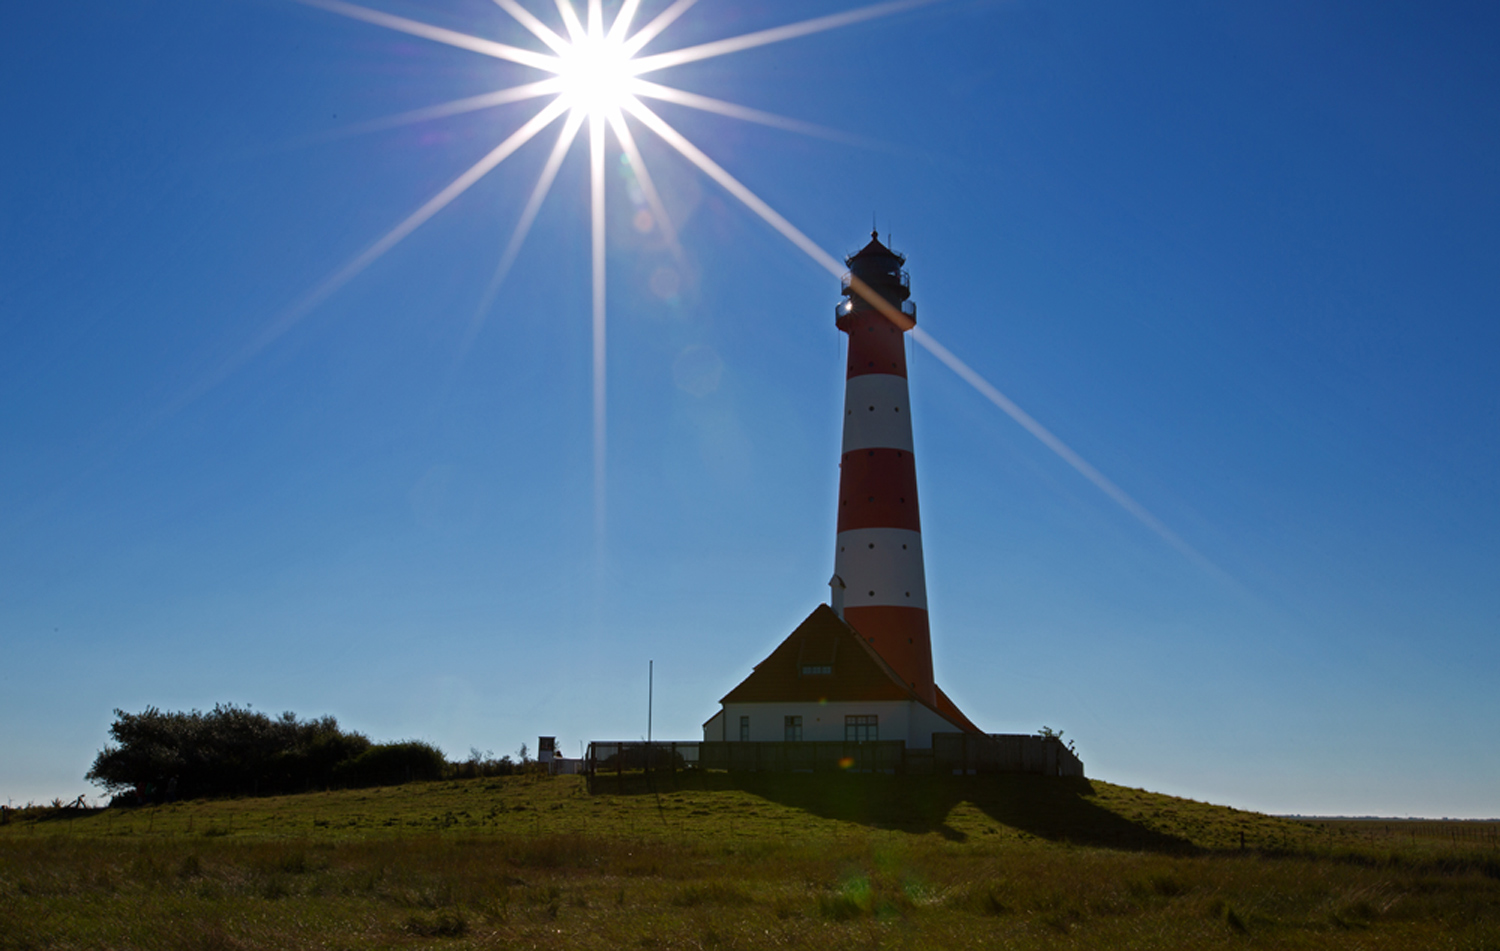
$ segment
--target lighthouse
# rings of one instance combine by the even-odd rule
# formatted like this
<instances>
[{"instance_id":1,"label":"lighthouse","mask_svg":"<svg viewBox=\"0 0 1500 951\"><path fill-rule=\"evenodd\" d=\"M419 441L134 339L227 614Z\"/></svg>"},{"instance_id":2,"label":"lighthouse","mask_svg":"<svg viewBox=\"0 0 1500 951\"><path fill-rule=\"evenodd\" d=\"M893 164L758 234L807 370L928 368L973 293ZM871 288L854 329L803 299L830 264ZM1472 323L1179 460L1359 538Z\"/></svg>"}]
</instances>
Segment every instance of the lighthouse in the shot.
<instances>
[{"instance_id":1,"label":"lighthouse","mask_svg":"<svg viewBox=\"0 0 1500 951\"><path fill-rule=\"evenodd\" d=\"M932 663L906 359L905 333L916 322L904 257L883 245L873 231L868 245L845 260L850 270L842 283L845 300L836 307L836 326L848 336L846 381L839 482L835 569L830 583L832 608L899 674L904 682L929 705L937 702ZM908 319L899 325L881 311L896 308ZM892 307L879 309L876 294Z\"/></svg>"},{"instance_id":2,"label":"lighthouse","mask_svg":"<svg viewBox=\"0 0 1500 951\"><path fill-rule=\"evenodd\" d=\"M766 743L903 741L907 749L932 749L934 734L981 733L934 682L907 375L905 334L916 322L904 257L888 248L872 233L870 243L849 258L834 323L848 338L838 484L836 541L830 603L816 607L748 676L720 700L720 710L702 726L705 741Z\"/></svg>"}]
</instances>

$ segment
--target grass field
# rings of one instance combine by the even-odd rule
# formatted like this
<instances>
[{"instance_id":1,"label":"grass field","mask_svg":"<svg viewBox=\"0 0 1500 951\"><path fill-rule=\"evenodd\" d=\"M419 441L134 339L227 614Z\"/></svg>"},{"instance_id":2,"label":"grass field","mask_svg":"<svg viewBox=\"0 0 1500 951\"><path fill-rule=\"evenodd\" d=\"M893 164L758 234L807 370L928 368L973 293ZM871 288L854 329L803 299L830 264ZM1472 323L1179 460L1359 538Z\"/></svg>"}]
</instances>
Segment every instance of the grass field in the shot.
<instances>
[{"instance_id":1,"label":"grass field","mask_svg":"<svg viewBox=\"0 0 1500 951\"><path fill-rule=\"evenodd\" d=\"M1493 823L1296 822L1106 784L1034 777L709 776L657 783L605 781L591 794L580 778L511 777L93 812L33 809L0 828L0 949L543 948L1409 948L1500 949L1500 844Z\"/></svg>"}]
</instances>

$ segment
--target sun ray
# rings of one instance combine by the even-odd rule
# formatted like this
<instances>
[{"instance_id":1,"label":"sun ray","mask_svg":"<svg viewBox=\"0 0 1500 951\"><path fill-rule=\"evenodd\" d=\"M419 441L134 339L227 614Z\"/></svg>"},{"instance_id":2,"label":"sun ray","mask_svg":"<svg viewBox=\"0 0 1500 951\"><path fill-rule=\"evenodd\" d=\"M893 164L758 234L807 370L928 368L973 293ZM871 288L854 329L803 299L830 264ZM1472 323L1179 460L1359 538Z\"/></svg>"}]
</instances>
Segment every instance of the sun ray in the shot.
<instances>
[{"instance_id":1,"label":"sun ray","mask_svg":"<svg viewBox=\"0 0 1500 951\"><path fill-rule=\"evenodd\" d=\"M535 52L374 10L339 0L294 0L299 3L379 26L549 72L557 72L557 57Z\"/></svg>"},{"instance_id":2,"label":"sun ray","mask_svg":"<svg viewBox=\"0 0 1500 951\"><path fill-rule=\"evenodd\" d=\"M643 158L624 118L617 110L608 115L609 123L631 164L632 169L653 216L672 252L680 263L685 259L677 234Z\"/></svg>"},{"instance_id":3,"label":"sun ray","mask_svg":"<svg viewBox=\"0 0 1500 951\"><path fill-rule=\"evenodd\" d=\"M625 42L623 48L625 55L632 57L641 49L696 3L698 0L677 0Z\"/></svg>"},{"instance_id":4,"label":"sun ray","mask_svg":"<svg viewBox=\"0 0 1500 951\"><path fill-rule=\"evenodd\" d=\"M662 53L634 60L633 69L640 74L812 34L929 5L940 0L895 0L844 12Z\"/></svg>"},{"instance_id":5,"label":"sun ray","mask_svg":"<svg viewBox=\"0 0 1500 951\"><path fill-rule=\"evenodd\" d=\"M915 326L914 320L859 279L852 279L855 291L885 316L904 330L910 330L915 341L1099 489L1114 502L1173 547L1197 563L1220 575L1225 573L1119 487L924 330ZM637 101L631 99L625 108L805 253L835 276L844 277L846 268L663 120Z\"/></svg>"},{"instance_id":6,"label":"sun ray","mask_svg":"<svg viewBox=\"0 0 1500 951\"><path fill-rule=\"evenodd\" d=\"M695 109L811 136L853 145L874 146L879 144L871 140L812 123L802 121L638 79L631 84L632 92L638 96L669 102Z\"/></svg>"},{"instance_id":7,"label":"sun ray","mask_svg":"<svg viewBox=\"0 0 1500 951\"><path fill-rule=\"evenodd\" d=\"M568 42L515 0L493 0L498 6L555 52L561 55L568 50Z\"/></svg>"},{"instance_id":8,"label":"sun ray","mask_svg":"<svg viewBox=\"0 0 1500 951\"><path fill-rule=\"evenodd\" d=\"M575 138L584 118L582 113L574 111L567 118L515 228L499 263L483 295L460 348L465 352L478 334L490 306L512 267L550 189L565 157Z\"/></svg>"},{"instance_id":9,"label":"sun ray","mask_svg":"<svg viewBox=\"0 0 1500 951\"><path fill-rule=\"evenodd\" d=\"M1223 572L1143 506L1084 459L1080 455L982 376L921 328L915 326L912 331L914 341L925 349L1095 486L1118 505L1177 550L1199 564L1219 574Z\"/></svg>"},{"instance_id":10,"label":"sun ray","mask_svg":"<svg viewBox=\"0 0 1500 951\"><path fill-rule=\"evenodd\" d=\"M555 77L535 82L477 95L354 124L317 137L318 142L370 133L462 114L549 95L560 91Z\"/></svg>"},{"instance_id":11,"label":"sun ray","mask_svg":"<svg viewBox=\"0 0 1500 951\"><path fill-rule=\"evenodd\" d=\"M555 100L495 148L362 253L318 285L264 332L251 349L258 351L284 333L315 306L364 270L487 174L558 117L567 107Z\"/></svg>"},{"instance_id":12,"label":"sun ray","mask_svg":"<svg viewBox=\"0 0 1500 951\"><path fill-rule=\"evenodd\" d=\"M570 0L555 0L555 4L563 20L571 41L574 45L586 37L586 31L578 16Z\"/></svg>"},{"instance_id":13,"label":"sun ray","mask_svg":"<svg viewBox=\"0 0 1500 951\"><path fill-rule=\"evenodd\" d=\"M593 304L593 341L594 489L596 545L602 555L605 534L606 442L606 353L605 230L604 119L597 112L589 115L591 201Z\"/></svg>"},{"instance_id":14,"label":"sun ray","mask_svg":"<svg viewBox=\"0 0 1500 951\"><path fill-rule=\"evenodd\" d=\"M587 29L589 37L598 40L604 37L603 21L602 0L588 0L588 18Z\"/></svg>"},{"instance_id":15,"label":"sun ray","mask_svg":"<svg viewBox=\"0 0 1500 951\"><path fill-rule=\"evenodd\" d=\"M607 38L610 42L622 42L632 20L639 6L640 0L625 0L610 28Z\"/></svg>"},{"instance_id":16,"label":"sun ray","mask_svg":"<svg viewBox=\"0 0 1500 951\"><path fill-rule=\"evenodd\" d=\"M624 108L715 181L746 205L791 242L836 276L842 276L846 269L799 230L651 110L636 99L628 99Z\"/></svg>"},{"instance_id":17,"label":"sun ray","mask_svg":"<svg viewBox=\"0 0 1500 951\"><path fill-rule=\"evenodd\" d=\"M558 117L567 107L555 100L519 129L364 252L316 286L275 318L245 347L204 376L160 412L157 419L164 419L179 411L230 378L236 371L298 324L319 304L364 270L513 153Z\"/></svg>"}]
</instances>

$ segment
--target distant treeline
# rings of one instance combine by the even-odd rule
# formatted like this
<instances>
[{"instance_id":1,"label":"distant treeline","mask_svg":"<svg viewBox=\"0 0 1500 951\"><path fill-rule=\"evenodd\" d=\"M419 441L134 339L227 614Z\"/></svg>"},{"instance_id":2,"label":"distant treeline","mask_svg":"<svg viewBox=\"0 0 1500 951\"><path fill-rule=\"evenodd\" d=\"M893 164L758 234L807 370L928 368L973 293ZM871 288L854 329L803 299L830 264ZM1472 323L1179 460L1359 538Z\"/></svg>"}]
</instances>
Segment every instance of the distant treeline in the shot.
<instances>
[{"instance_id":1,"label":"distant treeline","mask_svg":"<svg viewBox=\"0 0 1500 951\"><path fill-rule=\"evenodd\" d=\"M302 720L290 711L274 718L246 707L220 703L210 711L167 712L151 707L136 715L117 709L110 733L113 743L105 745L85 777L112 792L116 804L165 801L172 799L302 792L317 789L387 785L452 776L503 775L528 768L523 748L521 764L472 751L469 761L449 764L440 748L419 740L377 744L361 733L341 729L333 716Z\"/></svg>"}]
</instances>

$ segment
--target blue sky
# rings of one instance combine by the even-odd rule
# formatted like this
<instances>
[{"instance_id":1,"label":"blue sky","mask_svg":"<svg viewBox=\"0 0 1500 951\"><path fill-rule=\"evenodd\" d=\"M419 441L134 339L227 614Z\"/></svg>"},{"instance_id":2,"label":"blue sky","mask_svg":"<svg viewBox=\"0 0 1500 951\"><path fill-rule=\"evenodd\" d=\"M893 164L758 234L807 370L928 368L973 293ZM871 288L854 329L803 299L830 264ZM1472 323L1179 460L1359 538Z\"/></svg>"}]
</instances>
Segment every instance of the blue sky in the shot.
<instances>
[{"instance_id":1,"label":"blue sky","mask_svg":"<svg viewBox=\"0 0 1500 951\"><path fill-rule=\"evenodd\" d=\"M266 334L304 297L530 117L534 102L361 135L341 135L354 124L538 78L534 71L283 0L84 2L14 10L0 75L0 519L0 796L16 801L77 795L116 709L208 707L221 701L337 718L379 739L424 737L456 757L558 735L564 744L645 734L647 660L656 661L655 736L693 738L720 698L825 596L832 562L842 376L834 278L637 124L635 132L684 245L679 261L655 230L641 234L618 149L609 150L607 507L602 557L593 530L588 153L576 143L510 275L473 335L479 301L546 156L550 135L534 142L281 334ZM991 732L1064 728L1094 777L1248 808L1314 814L1497 816L1500 784L1500 501L1500 328L1498 13L1488 4L949 2L671 69L659 81L844 132L862 143L794 134L663 104L659 114L836 257L863 245L873 219L908 260L921 325L1186 541L1190 559L1111 500L924 350L912 351L913 406L937 682ZM671 49L850 9L838 0L702 0L646 51ZM368 0L377 9L528 48L542 48L488 0Z\"/></svg>"}]
</instances>

